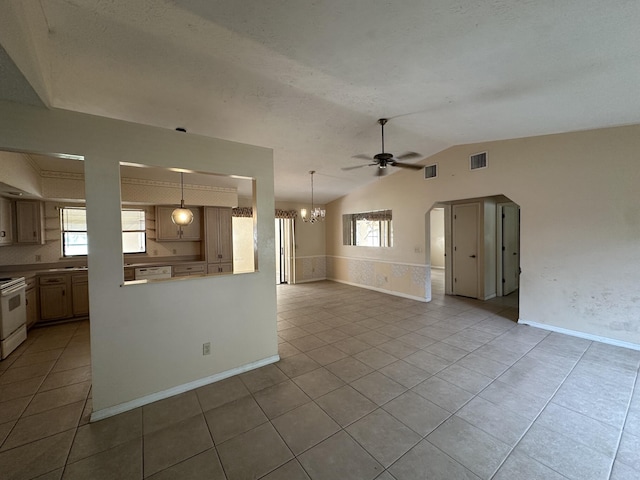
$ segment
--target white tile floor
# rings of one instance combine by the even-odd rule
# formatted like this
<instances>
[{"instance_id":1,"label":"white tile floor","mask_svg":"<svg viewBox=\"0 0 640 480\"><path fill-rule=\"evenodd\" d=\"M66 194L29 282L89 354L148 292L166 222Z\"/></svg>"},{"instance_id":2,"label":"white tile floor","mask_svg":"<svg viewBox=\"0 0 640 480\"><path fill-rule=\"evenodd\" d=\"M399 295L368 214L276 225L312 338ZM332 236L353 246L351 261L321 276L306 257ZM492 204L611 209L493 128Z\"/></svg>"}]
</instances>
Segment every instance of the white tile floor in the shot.
<instances>
[{"instance_id":1,"label":"white tile floor","mask_svg":"<svg viewBox=\"0 0 640 480\"><path fill-rule=\"evenodd\" d=\"M92 424L87 423L91 407L90 386L89 324L85 322L32 330L27 343L0 365L0 479L253 479L427 479L640 479L640 388L636 387L640 353L517 325L517 297L512 296L487 302L443 296L441 275L435 282L432 303L423 303L330 282L277 287L281 362Z\"/></svg>"}]
</instances>

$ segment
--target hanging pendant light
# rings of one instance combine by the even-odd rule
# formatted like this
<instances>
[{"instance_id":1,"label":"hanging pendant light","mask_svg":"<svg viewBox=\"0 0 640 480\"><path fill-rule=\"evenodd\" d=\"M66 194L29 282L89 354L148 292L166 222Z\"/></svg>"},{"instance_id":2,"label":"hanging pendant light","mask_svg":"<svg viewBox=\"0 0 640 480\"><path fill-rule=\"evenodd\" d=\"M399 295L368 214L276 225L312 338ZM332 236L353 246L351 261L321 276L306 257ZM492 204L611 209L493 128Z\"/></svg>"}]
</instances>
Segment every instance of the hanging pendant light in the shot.
<instances>
[{"instance_id":1,"label":"hanging pendant light","mask_svg":"<svg viewBox=\"0 0 640 480\"><path fill-rule=\"evenodd\" d=\"M326 210L319 207L314 207L314 198L313 179L313 175L317 172L313 171L308 171L311 176L311 209L309 213L306 208L301 208L301 214L302 220L306 223L315 223L319 221L324 221L326 214Z\"/></svg>"},{"instance_id":2,"label":"hanging pendant light","mask_svg":"<svg viewBox=\"0 0 640 480\"><path fill-rule=\"evenodd\" d=\"M181 188L181 200L180 207L173 210L171 217L174 224L181 226L185 226L190 225L193 221L193 212L189 209L185 208L184 201L184 191L183 174L184 173L180 172Z\"/></svg>"}]
</instances>

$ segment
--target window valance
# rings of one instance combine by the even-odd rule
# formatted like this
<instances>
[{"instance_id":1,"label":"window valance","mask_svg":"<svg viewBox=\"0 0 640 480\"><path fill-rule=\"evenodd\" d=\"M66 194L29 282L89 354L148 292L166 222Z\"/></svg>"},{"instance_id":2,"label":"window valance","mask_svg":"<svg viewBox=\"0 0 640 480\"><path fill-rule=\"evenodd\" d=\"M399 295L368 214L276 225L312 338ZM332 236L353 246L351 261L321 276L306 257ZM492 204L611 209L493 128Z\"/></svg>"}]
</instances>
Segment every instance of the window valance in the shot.
<instances>
[{"instance_id":1,"label":"window valance","mask_svg":"<svg viewBox=\"0 0 640 480\"><path fill-rule=\"evenodd\" d=\"M253 212L252 207L237 207L232 209L232 217L253 217ZM295 219L297 216L297 210L289 210L275 209L275 218L290 219Z\"/></svg>"}]
</instances>

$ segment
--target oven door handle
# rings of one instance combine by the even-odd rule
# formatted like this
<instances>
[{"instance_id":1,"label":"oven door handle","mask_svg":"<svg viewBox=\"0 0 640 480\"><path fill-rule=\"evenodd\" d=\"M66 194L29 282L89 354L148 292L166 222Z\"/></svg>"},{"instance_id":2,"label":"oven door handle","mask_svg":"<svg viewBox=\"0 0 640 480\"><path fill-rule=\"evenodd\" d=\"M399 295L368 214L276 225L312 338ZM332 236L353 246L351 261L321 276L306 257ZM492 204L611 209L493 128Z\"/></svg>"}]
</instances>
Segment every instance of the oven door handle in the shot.
<instances>
[{"instance_id":1,"label":"oven door handle","mask_svg":"<svg viewBox=\"0 0 640 480\"><path fill-rule=\"evenodd\" d=\"M3 289L1 295L3 297L11 295L17 292L26 288L26 284L22 283L17 285L16 285L7 289Z\"/></svg>"}]
</instances>

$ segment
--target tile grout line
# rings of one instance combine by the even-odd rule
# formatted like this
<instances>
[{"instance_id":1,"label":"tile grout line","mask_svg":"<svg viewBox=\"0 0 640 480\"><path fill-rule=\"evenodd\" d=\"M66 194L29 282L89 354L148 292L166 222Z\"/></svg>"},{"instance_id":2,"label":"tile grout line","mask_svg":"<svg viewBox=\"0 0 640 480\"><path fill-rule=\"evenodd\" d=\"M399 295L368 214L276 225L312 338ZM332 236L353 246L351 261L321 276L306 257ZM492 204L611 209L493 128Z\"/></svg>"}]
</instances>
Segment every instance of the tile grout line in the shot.
<instances>
[{"instance_id":1,"label":"tile grout line","mask_svg":"<svg viewBox=\"0 0 640 480\"><path fill-rule=\"evenodd\" d=\"M564 384L567 379L582 359L593 342L591 341L589 345L580 356L580 357L575 363L546 402L515 444L510 449L508 453L493 473L489 479L490 480L494 478L506 461L521 442L522 440L530 430L540 416L551 402L557 393ZM542 464L562 477L567 478L567 477L556 470L552 467L536 459L532 459L535 461ZM531 351L535 346L528 350Z\"/></svg>"},{"instance_id":2,"label":"tile grout line","mask_svg":"<svg viewBox=\"0 0 640 480\"><path fill-rule=\"evenodd\" d=\"M199 395L198 394L197 389L195 389L194 392L199 405L200 405L200 409L206 426L209 433L215 453L223 473L226 477L227 477L221 457L219 452L208 421ZM201 452L193 456L188 459L184 459L181 463L205 452ZM244 385L241 379L238 380ZM144 449L143 450L143 461L144 459ZM166 468L171 468L170 466ZM232 402L227 402L230 403ZM143 477L144 479L144 474ZM143 446L144 447L144 443Z\"/></svg>"},{"instance_id":3,"label":"tile grout line","mask_svg":"<svg viewBox=\"0 0 640 480\"><path fill-rule=\"evenodd\" d=\"M16 422L5 439L5 441L8 439L11 433L18 423L22 418L28 418L29 416L24 417L24 414L27 410L39 392L39 390L48 377L52 372L52 370L57 363L60 357L58 357L53 363L48 372L44 375L35 392L31 397L29 401L20 415L16 421ZM78 426L73 428L74 432L74 435L65 459L64 465L61 467L54 468L46 472L38 474L41 475L46 474L54 471L58 468L63 468L63 474L66 469L67 461L71 451L73 445L73 441L77 433ZM69 429L31 441L26 444L19 445L11 449L6 450L6 452L10 451L17 448L24 447L35 442L72 430ZM24 356L32 345L36 343L37 339L43 335L39 334L31 343L16 359L12 364L16 361ZM68 347L69 343L73 337L72 333L64 347L60 347L64 350ZM77 325L73 333L77 332L78 327ZM78 418L78 423L82 416L82 411L79 420ZM87 391L87 399L89 393ZM86 405L86 398L85 400L85 407ZM52 409L48 409L47 411ZM83 409L84 412L84 406Z\"/></svg>"},{"instance_id":4,"label":"tile grout line","mask_svg":"<svg viewBox=\"0 0 640 480\"><path fill-rule=\"evenodd\" d=\"M393 465L406 455L409 451L422 441L426 441L428 442L448 457L453 461L458 464L463 468L468 471L471 472L467 467L461 464L456 460L451 457L445 452L444 452L430 442L429 441L426 437L436 429L450 418L456 414L454 413L456 413L480 393L485 389L482 389L482 390L473 396L459 408L454 412L453 413L449 412L450 414L448 417L441 422L428 434L423 436L418 433L419 437L420 435L420 440L410 448L402 455L392 463L389 467L393 466ZM402 395L408 393L406 392L412 391L411 388L408 388L403 385L402 386L407 389L402 393L401 394L396 396L383 404L384 405L378 405L375 401L374 404L376 405L376 409L371 412L368 413L362 417L350 423L349 425L345 426L340 426L342 431L343 431L355 442L369 455L377 462L380 464L381 463L376 460L366 448L357 441L357 439L353 438L346 429L348 426L353 424L378 410L382 410L384 412L388 413L383 407L395 399ZM508 366L509 368L522 358L529 352L533 349L543 340L549 335L547 334L540 340L535 344L533 345L524 353L512 364ZM448 338L461 332L473 327L473 325L476 325L481 322L487 319L485 318L481 320L460 330L457 332L453 333L447 337L445 338ZM505 331L495 336L491 341L492 341L498 338L512 330L512 329L518 325L515 324ZM483 346L481 345L470 352L468 352L462 357L449 365L450 366L456 363L463 358L474 352ZM380 369L373 369L374 372L378 372L385 376L385 377L391 379L392 381L396 381L394 379L386 375L382 372L380 372ZM445 369L444 368L439 371L433 374L431 374L429 378L435 377L440 372ZM391 325L396 325L394 324L398 322L394 322L390 323L385 323L385 325L378 327L380 328L384 328L384 326ZM443 319L437 319L439 320L432 325L434 325L438 323L444 322L448 319L447 318ZM397 420L403 425L410 429L412 431L413 431L410 426L408 426L398 419L395 420ZM450 361L448 359L441 357L438 355L434 353L433 352L432 355L437 356L442 359L446 361ZM433 339L435 344L436 343L443 343L442 340ZM383 472L381 472L381 474L384 472L388 472L388 468L383 466ZM373 328L369 328L369 331L376 331L379 329ZM497 379L493 379L485 388L489 388L487 387ZM418 351L426 351L425 349L422 348L418 348ZM372 347L370 348L376 348L377 350L377 346L368 344ZM318 368L326 368L326 365L322 366L322 365ZM321 406L316 403L316 405L324 411ZM403 361L403 359L399 359L396 357L397 361ZM443 379L440 379L447 383L451 383ZM348 357L355 358L353 354ZM391 340L396 340L398 339L392 337ZM349 382L344 384L347 385L351 386ZM414 331L410 331L412 332L407 332L410 333L417 333ZM392 414L388 414L391 415L394 419L396 418ZM335 435L335 434L334 434L327 438L330 438ZM472 371L475 373L481 374L478 372ZM351 338L355 338L352 334ZM457 387L457 385L453 384L452 385ZM312 399L312 400L315 404L315 400ZM427 338L431 338L432 337L428 337L424 336ZM301 352L304 353L306 356L306 352ZM468 309L464 311L467 311L471 309ZM458 315L456 315L451 316L454 317ZM302 327L298 327L302 329L304 328ZM432 353L428 351L427 351L427 353ZM428 374L429 372L424 371ZM313 448L312 446L308 449ZM292 380L293 381L294 380L290 378L290 380ZM324 441L328 439L324 439L323 441ZM500 363L502 362L498 362L496 363ZM429 379L425 379L425 381L427 380ZM365 396L365 398L369 398L367 397ZM425 397L420 396L423 398ZM429 401L428 399L425 400ZM327 413L328 415L328 412L324 412ZM487 357L482 357L485 358ZM420 367L415 367L418 368ZM338 432L335 433L337 434ZM403 343L402 341L400 340Z\"/></svg>"},{"instance_id":5,"label":"tile grout line","mask_svg":"<svg viewBox=\"0 0 640 480\"><path fill-rule=\"evenodd\" d=\"M634 381L634 386L631 391L627 405L625 410L625 414L624 421L620 430L616 444L615 451L610 465L609 472L607 478L610 479L613 472L614 465L617 458L619 449L624 431L628 418L629 411L631 406L636 389L638 389L639 383L638 381L639 377L640 366L636 369Z\"/></svg>"}]
</instances>

